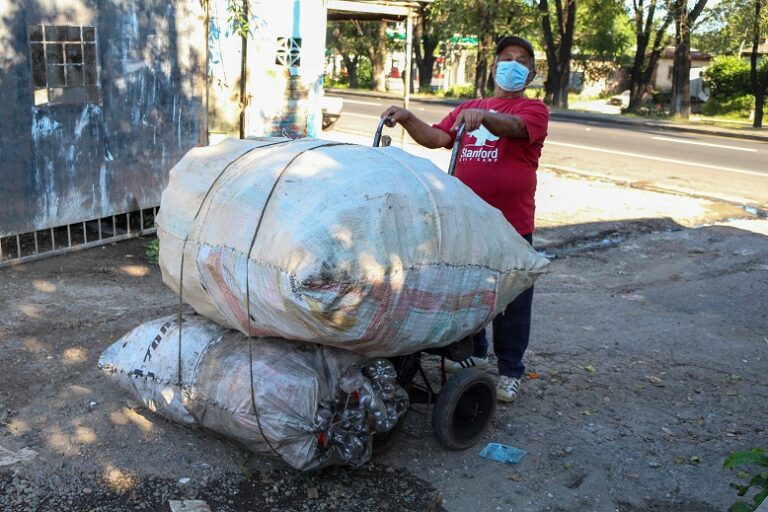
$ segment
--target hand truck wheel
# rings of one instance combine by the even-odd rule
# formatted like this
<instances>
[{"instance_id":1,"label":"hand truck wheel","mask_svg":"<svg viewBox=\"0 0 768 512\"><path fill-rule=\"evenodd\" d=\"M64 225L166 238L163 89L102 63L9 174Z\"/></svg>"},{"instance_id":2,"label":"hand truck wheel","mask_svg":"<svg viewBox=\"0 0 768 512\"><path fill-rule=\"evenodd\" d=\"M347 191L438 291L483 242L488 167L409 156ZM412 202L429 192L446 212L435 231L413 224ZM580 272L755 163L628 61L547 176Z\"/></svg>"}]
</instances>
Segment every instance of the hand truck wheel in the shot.
<instances>
[{"instance_id":1,"label":"hand truck wheel","mask_svg":"<svg viewBox=\"0 0 768 512\"><path fill-rule=\"evenodd\" d=\"M437 397L432 416L432 421L434 433L438 440L446 447L453 450L463 450L474 446L481 438L488 428L494 415L496 404L496 389L494 379L488 374L476 369L465 369L460 371L443 385Z\"/></svg>"}]
</instances>

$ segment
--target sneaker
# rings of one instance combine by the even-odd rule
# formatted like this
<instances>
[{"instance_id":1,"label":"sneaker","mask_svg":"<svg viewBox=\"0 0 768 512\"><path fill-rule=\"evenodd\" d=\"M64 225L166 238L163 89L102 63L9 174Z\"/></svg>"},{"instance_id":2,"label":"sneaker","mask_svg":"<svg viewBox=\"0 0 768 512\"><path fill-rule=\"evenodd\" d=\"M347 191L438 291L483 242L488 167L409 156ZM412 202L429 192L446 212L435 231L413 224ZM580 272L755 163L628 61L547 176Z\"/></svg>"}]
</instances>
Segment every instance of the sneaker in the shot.
<instances>
[{"instance_id":1,"label":"sneaker","mask_svg":"<svg viewBox=\"0 0 768 512\"><path fill-rule=\"evenodd\" d=\"M486 369L490 367L490 362L488 358L484 358L473 356L461 361L452 361L445 358L444 365L445 371L451 373L457 372L463 369L468 368Z\"/></svg>"},{"instance_id":2,"label":"sneaker","mask_svg":"<svg viewBox=\"0 0 768 512\"><path fill-rule=\"evenodd\" d=\"M519 393L520 385L520 379L506 376L500 376L497 383L496 392L498 401L507 402L513 402Z\"/></svg>"}]
</instances>

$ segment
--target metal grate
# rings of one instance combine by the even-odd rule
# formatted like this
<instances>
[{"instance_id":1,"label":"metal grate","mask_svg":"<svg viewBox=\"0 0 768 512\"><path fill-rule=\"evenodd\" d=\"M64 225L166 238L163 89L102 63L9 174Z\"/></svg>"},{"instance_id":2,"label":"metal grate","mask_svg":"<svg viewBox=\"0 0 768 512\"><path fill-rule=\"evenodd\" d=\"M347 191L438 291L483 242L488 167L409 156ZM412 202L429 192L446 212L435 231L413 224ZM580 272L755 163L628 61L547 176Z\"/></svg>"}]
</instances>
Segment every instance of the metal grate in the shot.
<instances>
[{"instance_id":1,"label":"metal grate","mask_svg":"<svg viewBox=\"0 0 768 512\"><path fill-rule=\"evenodd\" d=\"M42 105L100 103L99 76L96 35L96 28L91 26L68 26L30 25L28 29L35 106Z\"/></svg>"},{"instance_id":2,"label":"metal grate","mask_svg":"<svg viewBox=\"0 0 768 512\"><path fill-rule=\"evenodd\" d=\"M159 207L153 207L105 217L32 232L0 237L0 268L43 258L62 254L155 233L156 229L155 221Z\"/></svg>"}]
</instances>

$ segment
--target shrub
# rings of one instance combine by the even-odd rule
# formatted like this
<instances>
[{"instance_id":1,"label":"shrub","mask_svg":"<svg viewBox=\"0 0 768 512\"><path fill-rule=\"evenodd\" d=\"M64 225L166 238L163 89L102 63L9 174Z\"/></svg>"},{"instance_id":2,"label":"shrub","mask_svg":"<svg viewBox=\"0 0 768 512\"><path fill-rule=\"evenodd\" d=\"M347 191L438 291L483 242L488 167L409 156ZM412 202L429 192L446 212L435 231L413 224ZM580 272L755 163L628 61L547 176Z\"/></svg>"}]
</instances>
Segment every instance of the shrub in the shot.
<instances>
[{"instance_id":1,"label":"shrub","mask_svg":"<svg viewBox=\"0 0 768 512\"><path fill-rule=\"evenodd\" d=\"M752 92L750 80L750 64L748 60L735 56L720 56L715 58L704 74L705 83L709 88L712 96L717 97L720 101L731 98L741 97Z\"/></svg>"},{"instance_id":2,"label":"shrub","mask_svg":"<svg viewBox=\"0 0 768 512\"><path fill-rule=\"evenodd\" d=\"M445 97L468 98L474 98L474 85L455 85L450 87L448 91L445 92Z\"/></svg>"},{"instance_id":3,"label":"shrub","mask_svg":"<svg viewBox=\"0 0 768 512\"><path fill-rule=\"evenodd\" d=\"M357 76L360 89L361 88L367 88L369 89L373 87L373 81L372 66L370 60L363 58L358 62L357 69Z\"/></svg>"},{"instance_id":4,"label":"shrub","mask_svg":"<svg viewBox=\"0 0 768 512\"><path fill-rule=\"evenodd\" d=\"M651 98L654 105L667 105L671 103L672 97L672 92L664 92L657 90L652 90L650 93Z\"/></svg>"},{"instance_id":5,"label":"shrub","mask_svg":"<svg viewBox=\"0 0 768 512\"><path fill-rule=\"evenodd\" d=\"M702 108L702 114L709 116L731 116L747 118L753 109L755 104L754 96L750 94L741 95L741 96L721 98L712 94Z\"/></svg>"},{"instance_id":6,"label":"shrub","mask_svg":"<svg viewBox=\"0 0 768 512\"><path fill-rule=\"evenodd\" d=\"M159 257L159 240L156 238L152 238L149 242L145 251L145 254L148 260L152 263L158 263Z\"/></svg>"}]
</instances>

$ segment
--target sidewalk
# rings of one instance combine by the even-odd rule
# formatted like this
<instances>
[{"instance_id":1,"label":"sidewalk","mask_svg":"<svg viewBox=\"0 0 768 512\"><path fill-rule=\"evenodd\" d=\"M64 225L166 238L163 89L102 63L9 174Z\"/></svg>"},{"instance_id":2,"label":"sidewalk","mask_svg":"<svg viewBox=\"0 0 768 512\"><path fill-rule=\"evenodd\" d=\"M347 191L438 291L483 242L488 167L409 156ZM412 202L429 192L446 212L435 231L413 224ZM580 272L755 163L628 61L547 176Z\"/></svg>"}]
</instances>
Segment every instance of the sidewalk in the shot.
<instances>
[{"instance_id":1,"label":"sidewalk","mask_svg":"<svg viewBox=\"0 0 768 512\"><path fill-rule=\"evenodd\" d=\"M551 119L558 120L582 120L618 124L632 125L640 127L728 137L768 142L768 129L755 129L748 126L742 129L713 126L700 124L646 119L623 116L619 114L609 114L575 109L569 110L550 108ZM402 95L397 93L383 92L359 89L328 89L326 93L341 94L392 100L393 102L402 101ZM411 96L411 100L415 101L452 106L456 106L467 100L424 96Z\"/></svg>"}]
</instances>

